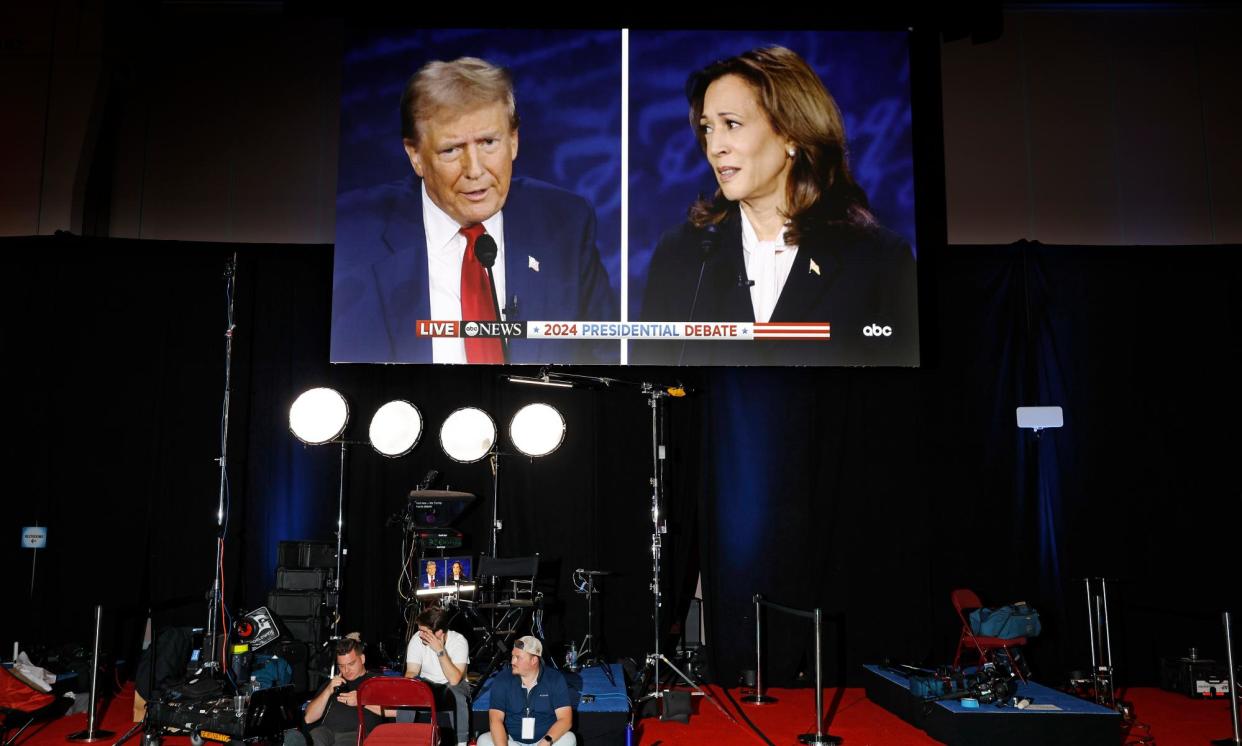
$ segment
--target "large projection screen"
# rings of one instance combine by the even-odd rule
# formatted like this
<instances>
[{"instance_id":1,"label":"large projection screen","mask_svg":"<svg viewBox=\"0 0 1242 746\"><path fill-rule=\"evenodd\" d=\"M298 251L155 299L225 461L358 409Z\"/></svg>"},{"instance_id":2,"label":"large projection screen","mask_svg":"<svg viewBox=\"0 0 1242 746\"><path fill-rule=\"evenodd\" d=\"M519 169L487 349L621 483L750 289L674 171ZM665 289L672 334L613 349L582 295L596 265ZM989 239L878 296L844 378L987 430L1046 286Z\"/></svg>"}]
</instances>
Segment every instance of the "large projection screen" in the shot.
<instances>
[{"instance_id":1,"label":"large projection screen","mask_svg":"<svg viewBox=\"0 0 1242 746\"><path fill-rule=\"evenodd\" d=\"M331 347L333 363L433 363L916 366L919 362L909 37L905 32L572 30L510 31L427 29L356 36L346 51L343 74ZM488 262L488 240L498 249L490 277L466 255L475 245L458 228L484 233L477 256ZM511 79L517 128L509 115L504 75ZM691 125L691 101L703 114Z\"/></svg>"}]
</instances>

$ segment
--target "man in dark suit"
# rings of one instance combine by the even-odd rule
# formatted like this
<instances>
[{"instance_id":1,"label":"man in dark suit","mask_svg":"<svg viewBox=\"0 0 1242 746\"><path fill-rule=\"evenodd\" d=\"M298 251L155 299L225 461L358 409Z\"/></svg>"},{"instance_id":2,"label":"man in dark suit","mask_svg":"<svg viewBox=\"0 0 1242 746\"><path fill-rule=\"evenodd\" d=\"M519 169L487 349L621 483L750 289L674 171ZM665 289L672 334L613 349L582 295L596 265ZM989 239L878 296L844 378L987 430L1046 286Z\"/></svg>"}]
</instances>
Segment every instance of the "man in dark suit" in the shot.
<instances>
[{"instance_id":1,"label":"man in dark suit","mask_svg":"<svg viewBox=\"0 0 1242 746\"><path fill-rule=\"evenodd\" d=\"M444 581L437 577L437 566L434 560L427 560L425 567L425 572L421 582L421 587L425 589L435 588L443 585Z\"/></svg>"},{"instance_id":2,"label":"man in dark suit","mask_svg":"<svg viewBox=\"0 0 1242 746\"><path fill-rule=\"evenodd\" d=\"M618 318L618 309L595 244L595 214L588 202L577 195L539 181L511 176L518 149L518 121L511 80L505 70L473 57L454 61L429 63L411 78L401 99L403 143L415 175L402 181L345 193L338 200L331 357L338 362L561 363L616 362L618 346L588 342L512 339L505 350L498 340L417 336L419 320L602 320ZM487 272L489 239L497 247L493 267Z\"/></svg>"}]
</instances>

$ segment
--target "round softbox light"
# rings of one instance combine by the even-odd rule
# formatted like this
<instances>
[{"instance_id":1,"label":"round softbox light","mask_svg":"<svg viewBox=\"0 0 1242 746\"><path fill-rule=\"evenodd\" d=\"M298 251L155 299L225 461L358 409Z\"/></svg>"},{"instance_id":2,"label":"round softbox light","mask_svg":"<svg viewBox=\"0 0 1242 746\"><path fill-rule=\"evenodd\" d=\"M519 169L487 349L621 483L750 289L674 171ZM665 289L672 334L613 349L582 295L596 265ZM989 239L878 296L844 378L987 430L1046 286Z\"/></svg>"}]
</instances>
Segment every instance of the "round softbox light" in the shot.
<instances>
[{"instance_id":1,"label":"round softbox light","mask_svg":"<svg viewBox=\"0 0 1242 746\"><path fill-rule=\"evenodd\" d=\"M496 429L493 419L485 412L472 406L456 409L446 420L441 427L440 438L442 449L453 460L462 463L472 463L485 457L496 442Z\"/></svg>"},{"instance_id":2,"label":"round softbox light","mask_svg":"<svg viewBox=\"0 0 1242 746\"><path fill-rule=\"evenodd\" d=\"M309 445L317 445L331 442L344 432L349 416L348 404L342 395L334 389L321 387L308 390L299 395L289 409L289 424L291 432L301 441Z\"/></svg>"},{"instance_id":3,"label":"round softbox light","mask_svg":"<svg viewBox=\"0 0 1242 746\"><path fill-rule=\"evenodd\" d=\"M411 451L420 440L423 424L420 412L412 403L404 400L394 400L383 405L375 413L370 423L369 436L372 448L385 457L395 458L403 456Z\"/></svg>"},{"instance_id":4,"label":"round softbox light","mask_svg":"<svg viewBox=\"0 0 1242 746\"><path fill-rule=\"evenodd\" d=\"M531 457L542 457L550 454L559 448L564 439L565 431L565 421L559 411L550 405L542 403L534 403L521 408L511 420L509 432L511 441L519 452Z\"/></svg>"}]
</instances>

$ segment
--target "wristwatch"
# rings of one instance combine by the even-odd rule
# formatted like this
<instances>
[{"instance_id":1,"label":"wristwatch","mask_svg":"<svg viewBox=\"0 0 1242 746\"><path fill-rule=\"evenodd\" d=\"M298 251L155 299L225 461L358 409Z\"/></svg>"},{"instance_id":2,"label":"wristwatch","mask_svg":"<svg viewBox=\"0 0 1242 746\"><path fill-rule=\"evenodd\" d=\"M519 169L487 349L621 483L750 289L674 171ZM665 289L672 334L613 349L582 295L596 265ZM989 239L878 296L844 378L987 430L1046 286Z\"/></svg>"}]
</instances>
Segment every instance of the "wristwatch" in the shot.
<instances>
[{"instance_id":1,"label":"wristwatch","mask_svg":"<svg viewBox=\"0 0 1242 746\"><path fill-rule=\"evenodd\" d=\"M546 734L543 738L542 740L547 742L549 744L553 744L554 742L553 738L549 735L551 734Z\"/></svg>"},{"instance_id":2,"label":"wristwatch","mask_svg":"<svg viewBox=\"0 0 1242 746\"><path fill-rule=\"evenodd\" d=\"M444 657L447 651L442 649L442 650L436 652L436 656L439 657Z\"/></svg>"}]
</instances>

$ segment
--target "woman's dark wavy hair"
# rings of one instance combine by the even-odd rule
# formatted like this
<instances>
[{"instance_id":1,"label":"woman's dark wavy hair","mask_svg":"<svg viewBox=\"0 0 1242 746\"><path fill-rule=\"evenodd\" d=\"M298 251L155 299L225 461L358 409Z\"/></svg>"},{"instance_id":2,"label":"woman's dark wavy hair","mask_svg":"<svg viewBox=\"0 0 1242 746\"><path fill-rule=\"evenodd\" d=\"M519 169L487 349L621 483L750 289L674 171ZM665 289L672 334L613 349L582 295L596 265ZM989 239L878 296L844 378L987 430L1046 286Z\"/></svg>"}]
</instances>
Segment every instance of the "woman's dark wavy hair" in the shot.
<instances>
[{"instance_id":1,"label":"woman's dark wavy hair","mask_svg":"<svg viewBox=\"0 0 1242 746\"><path fill-rule=\"evenodd\" d=\"M775 132L791 141L797 149L788 179L786 198L788 226L785 235L786 243L797 245L808 234L823 230L844 227L863 228L876 224L865 193L852 177L848 164L844 123L837 104L816 73L799 55L782 46L759 48L711 64L690 76L685 89L690 105L689 120L701 148L706 152L705 134L700 126L706 89L714 81L733 74L749 83ZM715 226L725 219L732 206L718 188L711 199L701 198L690 208L689 219L697 227Z\"/></svg>"}]
</instances>

